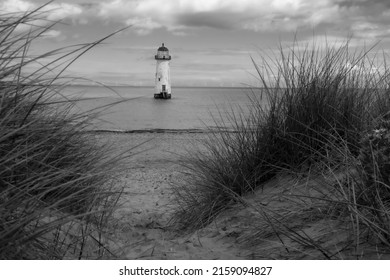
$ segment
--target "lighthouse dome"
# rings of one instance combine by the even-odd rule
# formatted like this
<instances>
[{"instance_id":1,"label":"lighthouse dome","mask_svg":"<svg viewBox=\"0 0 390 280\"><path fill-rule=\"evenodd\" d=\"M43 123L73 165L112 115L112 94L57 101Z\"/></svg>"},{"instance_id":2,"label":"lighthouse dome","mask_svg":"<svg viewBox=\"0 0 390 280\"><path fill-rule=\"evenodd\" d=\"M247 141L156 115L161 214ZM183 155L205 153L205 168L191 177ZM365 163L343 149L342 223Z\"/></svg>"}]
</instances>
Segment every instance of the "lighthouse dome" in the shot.
<instances>
[{"instance_id":1,"label":"lighthouse dome","mask_svg":"<svg viewBox=\"0 0 390 280\"><path fill-rule=\"evenodd\" d=\"M162 43L162 46L158 48L158 51L162 51L167 52L169 51L168 48L167 49L164 45L164 43Z\"/></svg>"},{"instance_id":2,"label":"lighthouse dome","mask_svg":"<svg viewBox=\"0 0 390 280\"><path fill-rule=\"evenodd\" d=\"M155 55L155 59L158 60L171 60L171 56L169 54L169 50L164 45L164 43L162 43L162 46L158 48L157 53L157 55Z\"/></svg>"}]
</instances>

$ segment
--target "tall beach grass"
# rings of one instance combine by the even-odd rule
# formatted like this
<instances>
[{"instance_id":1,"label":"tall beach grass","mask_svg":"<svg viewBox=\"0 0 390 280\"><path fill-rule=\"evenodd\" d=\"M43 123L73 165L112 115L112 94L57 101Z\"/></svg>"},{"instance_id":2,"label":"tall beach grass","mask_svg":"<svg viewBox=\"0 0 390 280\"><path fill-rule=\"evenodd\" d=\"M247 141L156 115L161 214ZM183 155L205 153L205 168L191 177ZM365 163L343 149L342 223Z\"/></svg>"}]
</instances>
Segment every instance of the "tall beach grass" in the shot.
<instances>
[{"instance_id":1,"label":"tall beach grass","mask_svg":"<svg viewBox=\"0 0 390 280\"><path fill-rule=\"evenodd\" d=\"M108 146L84 131L99 110L80 114L73 111L74 102L68 101L61 91L68 81L61 76L65 69L81 55L105 39L88 44L66 47L41 54L30 55L29 49L37 41L42 39L55 23L45 21L44 6L23 14L0 14L0 209L0 259L24 259L103 258L112 257L105 235L107 221L113 210L121 192L114 180L118 158L113 156Z\"/></svg>"},{"instance_id":2,"label":"tall beach grass","mask_svg":"<svg viewBox=\"0 0 390 280\"><path fill-rule=\"evenodd\" d=\"M372 236L382 245L388 243L388 176L387 125L388 115L390 107L389 76L385 55L373 52L375 48L352 50L347 39L344 43L318 47L315 42L303 46L297 42L288 48L280 46L278 53L271 56L264 54L259 62L252 60L262 86L251 96L250 114L230 114L228 123L233 123L233 132L223 127L224 121L217 124L223 128L210 135L199 152L193 154L186 166L193 172L184 187L177 188L176 195L179 208L173 221L184 230L195 230L207 225L221 212L255 193L260 196L266 182L282 173L304 176L311 174L322 175L317 197L307 193L293 196L301 201L294 217L298 218L303 209L308 209L308 198L313 209L328 209L320 219L340 219L350 226L346 231L353 240L355 250L365 237ZM253 224L260 220L266 223L276 236L283 236L303 246L310 246L326 258L345 256L339 252L331 252L321 246L317 239L291 226L288 220L275 211L259 205L252 205L254 210ZM259 234L247 235L249 244L260 243L262 230L253 230ZM334 207L340 211L329 211ZM353 250L349 247L342 252ZM319 216L312 212L313 217Z\"/></svg>"}]
</instances>

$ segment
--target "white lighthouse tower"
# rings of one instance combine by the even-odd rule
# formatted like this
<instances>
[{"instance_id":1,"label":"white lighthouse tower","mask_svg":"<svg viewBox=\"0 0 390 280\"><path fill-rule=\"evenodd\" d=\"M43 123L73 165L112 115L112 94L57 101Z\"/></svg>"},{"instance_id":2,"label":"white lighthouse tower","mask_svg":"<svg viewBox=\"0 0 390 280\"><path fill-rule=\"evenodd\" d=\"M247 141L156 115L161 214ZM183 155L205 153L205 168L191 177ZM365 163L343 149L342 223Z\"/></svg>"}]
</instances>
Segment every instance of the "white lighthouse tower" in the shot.
<instances>
[{"instance_id":1,"label":"white lighthouse tower","mask_svg":"<svg viewBox=\"0 0 390 280\"><path fill-rule=\"evenodd\" d=\"M170 71L169 64L171 57L169 54L169 51L162 42L162 46L158 48L157 53L155 56L156 63L155 90L154 98L170 99L171 97Z\"/></svg>"}]
</instances>

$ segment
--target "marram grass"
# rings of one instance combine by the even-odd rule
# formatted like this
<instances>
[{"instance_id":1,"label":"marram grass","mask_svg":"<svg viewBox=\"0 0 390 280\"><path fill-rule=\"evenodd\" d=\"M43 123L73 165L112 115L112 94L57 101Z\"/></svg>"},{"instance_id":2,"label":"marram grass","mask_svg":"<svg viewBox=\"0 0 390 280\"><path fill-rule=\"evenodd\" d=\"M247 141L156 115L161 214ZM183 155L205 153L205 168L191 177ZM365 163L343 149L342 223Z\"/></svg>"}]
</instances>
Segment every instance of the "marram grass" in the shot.
<instances>
[{"instance_id":1,"label":"marram grass","mask_svg":"<svg viewBox=\"0 0 390 280\"><path fill-rule=\"evenodd\" d=\"M261 190L267 181L282 173L306 176L313 174L324 176L321 184L315 184L316 193L322 194L314 197L307 193L288 197L288 193L280 195L285 198L302 202L283 217L278 213L261 205L251 205L255 210L253 216L253 232L246 235L246 243L254 246L264 240L261 227L269 228L284 247L286 238L304 248L311 248L306 256L304 250L299 251L299 257L334 258L365 257L364 242L369 238L372 246L382 248L376 257L382 256L383 251L390 251L388 220L389 215L388 136L386 123L390 109L389 72L386 62L387 56L374 54L373 49L351 50L348 39L342 46L327 45L323 48L316 47L315 43L303 47L296 43L290 48L280 47L280 52L273 57L264 56L260 65L253 59L262 86L251 97L250 114L231 113L228 121L218 121L217 126L222 128L209 136L199 152L194 153L186 165L192 171L185 185L175 188L178 208L173 222L183 230L194 230L206 226L221 212L255 194L261 196ZM304 231L291 226L286 218L294 216L295 220L304 215L302 209L313 209L313 213L304 213L315 218L344 221L342 230L348 237L345 244L328 248L319 241L322 236L310 236ZM233 129L224 127L226 123L233 123ZM319 216L314 209L324 209ZM287 254L293 249L285 247Z\"/></svg>"},{"instance_id":2,"label":"marram grass","mask_svg":"<svg viewBox=\"0 0 390 280\"><path fill-rule=\"evenodd\" d=\"M105 226L121 192L113 180L118 160L112 155L108 146L98 141L85 131L96 112L78 114L71 111L74 104L61 94L61 88L67 83L61 77L62 72L81 55L94 46L100 43L103 39L92 43L61 49L38 55L29 55L28 49L38 40L42 40L42 35L52 27L51 22L41 28L33 23L37 20L43 21L44 13L39 8L26 14L2 14L0 28L0 259L25 259L102 258L113 257L106 243L104 236Z\"/></svg>"}]
</instances>

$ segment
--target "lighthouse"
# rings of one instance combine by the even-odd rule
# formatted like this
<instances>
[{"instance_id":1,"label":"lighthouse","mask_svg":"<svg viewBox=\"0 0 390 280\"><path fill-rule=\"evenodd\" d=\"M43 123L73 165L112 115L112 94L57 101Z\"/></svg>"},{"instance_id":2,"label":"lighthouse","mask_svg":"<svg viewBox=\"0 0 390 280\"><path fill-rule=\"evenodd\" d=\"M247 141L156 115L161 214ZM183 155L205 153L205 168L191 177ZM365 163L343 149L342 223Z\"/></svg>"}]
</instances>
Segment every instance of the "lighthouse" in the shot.
<instances>
[{"instance_id":1,"label":"lighthouse","mask_svg":"<svg viewBox=\"0 0 390 280\"><path fill-rule=\"evenodd\" d=\"M155 56L156 63L155 86L155 91L154 98L159 99L170 99L171 97L170 71L169 64L171 57L169 54L169 50L164 45L162 42L162 46L158 48L157 53Z\"/></svg>"}]
</instances>

